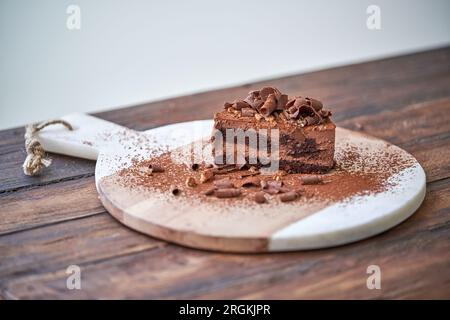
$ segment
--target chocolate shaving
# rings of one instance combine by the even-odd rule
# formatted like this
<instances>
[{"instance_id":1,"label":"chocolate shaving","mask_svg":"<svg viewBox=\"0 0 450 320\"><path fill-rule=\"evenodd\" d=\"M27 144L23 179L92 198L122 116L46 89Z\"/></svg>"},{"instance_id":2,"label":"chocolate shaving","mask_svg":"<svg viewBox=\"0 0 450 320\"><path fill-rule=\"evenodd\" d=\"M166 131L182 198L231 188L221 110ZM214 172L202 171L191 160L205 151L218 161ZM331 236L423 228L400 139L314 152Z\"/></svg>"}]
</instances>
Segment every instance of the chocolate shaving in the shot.
<instances>
[{"instance_id":1,"label":"chocolate shaving","mask_svg":"<svg viewBox=\"0 0 450 320\"><path fill-rule=\"evenodd\" d=\"M229 188L224 188L226 189L221 189L215 190L214 195L218 198L232 198L240 196L241 192L239 189Z\"/></svg>"},{"instance_id":2,"label":"chocolate shaving","mask_svg":"<svg viewBox=\"0 0 450 320\"><path fill-rule=\"evenodd\" d=\"M277 102L274 94L269 94L269 95L264 103L261 107L259 111L264 117L268 117L271 113L275 111L277 107Z\"/></svg>"},{"instance_id":3,"label":"chocolate shaving","mask_svg":"<svg viewBox=\"0 0 450 320\"><path fill-rule=\"evenodd\" d=\"M310 99L310 103L312 107L313 107L315 111L320 111L323 107L323 106L322 102L313 98L308 98Z\"/></svg>"},{"instance_id":4,"label":"chocolate shaving","mask_svg":"<svg viewBox=\"0 0 450 320\"><path fill-rule=\"evenodd\" d=\"M246 101L242 100L236 100L232 105L233 108L237 110L241 110L241 109L250 107L250 103L249 105Z\"/></svg>"},{"instance_id":5,"label":"chocolate shaving","mask_svg":"<svg viewBox=\"0 0 450 320\"><path fill-rule=\"evenodd\" d=\"M272 87L263 87L260 91L260 96L262 100L266 100L269 96L270 94L274 94L276 91L277 90Z\"/></svg>"},{"instance_id":6,"label":"chocolate shaving","mask_svg":"<svg viewBox=\"0 0 450 320\"><path fill-rule=\"evenodd\" d=\"M293 106L288 109L288 117L291 119L296 119L298 117L299 113L299 107L295 106Z\"/></svg>"},{"instance_id":7,"label":"chocolate shaving","mask_svg":"<svg viewBox=\"0 0 450 320\"><path fill-rule=\"evenodd\" d=\"M319 117L317 117L316 115L312 117L311 116L307 116L304 120L305 121L305 125L314 125L319 123L320 121Z\"/></svg>"},{"instance_id":8,"label":"chocolate shaving","mask_svg":"<svg viewBox=\"0 0 450 320\"><path fill-rule=\"evenodd\" d=\"M323 118L327 118L331 116L332 114L329 110L325 110L323 109L321 110L320 110L319 114L320 112L320 114Z\"/></svg>"},{"instance_id":9,"label":"chocolate shaving","mask_svg":"<svg viewBox=\"0 0 450 320\"><path fill-rule=\"evenodd\" d=\"M299 108L299 112L300 116L305 117L310 116L314 116L316 114L314 109L310 106L306 104L302 104Z\"/></svg>"},{"instance_id":10,"label":"chocolate shaving","mask_svg":"<svg viewBox=\"0 0 450 320\"><path fill-rule=\"evenodd\" d=\"M322 178L318 176L303 176L305 177L301 177L302 184L306 185L319 184L323 182Z\"/></svg>"},{"instance_id":11,"label":"chocolate shaving","mask_svg":"<svg viewBox=\"0 0 450 320\"><path fill-rule=\"evenodd\" d=\"M303 105L309 105L309 101L305 98L301 97L297 97L294 102L293 106L299 107Z\"/></svg>"},{"instance_id":12,"label":"chocolate shaving","mask_svg":"<svg viewBox=\"0 0 450 320\"><path fill-rule=\"evenodd\" d=\"M202 193L207 196L213 195L216 189L215 187L211 187L207 189Z\"/></svg>"},{"instance_id":13,"label":"chocolate shaving","mask_svg":"<svg viewBox=\"0 0 450 320\"><path fill-rule=\"evenodd\" d=\"M247 188L250 187L254 186L256 187L260 186L260 180L258 177L254 177L250 176L250 177L245 178L237 184L241 187Z\"/></svg>"},{"instance_id":14,"label":"chocolate shaving","mask_svg":"<svg viewBox=\"0 0 450 320\"><path fill-rule=\"evenodd\" d=\"M276 119L282 119L283 121L296 120L297 124L303 127L306 126L319 124L331 116L331 112L324 110L322 102L314 98L298 96L291 99L287 95L282 93L277 89L273 87L264 87L260 90L256 90L249 92L248 96L243 100L236 100L232 103L225 103L224 106L229 112L237 115L237 117L254 117L259 121L263 118L268 121L276 122Z\"/></svg>"},{"instance_id":15,"label":"chocolate shaving","mask_svg":"<svg viewBox=\"0 0 450 320\"><path fill-rule=\"evenodd\" d=\"M285 109L288 109L293 106L296 100L295 98L293 99L288 100L288 102L286 104Z\"/></svg>"},{"instance_id":16,"label":"chocolate shaving","mask_svg":"<svg viewBox=\"0 0 450 320\"><path fill-rule=\"evenodd\" d=\"M258 192L256 193L255 193L254 197L254 201L257 203L262 204L267 202L267 200L263 192Z\"/></svg>"},{"instance_id":17,"label":"chocolate shaving","mask_svg":"<svg viewBox=\"0 0 450 320\"><path fill-rule=\"evenodd\" d=\"M199 164L195 163L194 162L191 166L191 169L194 171L198 170L200 166Z\"/></svg>"},{"instance_id":18,"label":"chocolate shaving","mask_svg":"<svg viewBox=\"0 0 450 320\"><path fill-rule=\"evenodd\" d=\"M282 202L288 202L296 200L298 198L298 194L295 192L293 191L282 194L280 197L279 197Z\"/></svg>"},{"instance_id":19,"label":"chocolate shaving","mask_svg":"<svg viewBox=\"0 0 450 320\"><path fill-rule=\"evenodd\" d=\"M288 101L288 96L286 94L282 94L278 97L277 98L277 110L284 110Z\"/></svg>"},{"instance_id":20,"label":"chocolate shaving","mask_svg":"<svg viewBox=\"0 0 450 320\"><path fill-rule=\"evenodd\" d=\"M232 107L232 104L228 102L225 102L224 105L224 109L228 109Z\"/></svg>"}]
</instances>

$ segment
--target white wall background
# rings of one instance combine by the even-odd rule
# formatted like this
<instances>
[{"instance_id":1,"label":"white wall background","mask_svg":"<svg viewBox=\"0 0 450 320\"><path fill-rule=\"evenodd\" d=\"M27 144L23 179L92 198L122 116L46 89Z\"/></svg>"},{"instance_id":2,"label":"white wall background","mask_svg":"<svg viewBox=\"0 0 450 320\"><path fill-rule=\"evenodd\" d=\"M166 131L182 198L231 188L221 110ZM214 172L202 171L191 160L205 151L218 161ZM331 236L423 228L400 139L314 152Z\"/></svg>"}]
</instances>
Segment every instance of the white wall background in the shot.
<instances>
[{"instance_id":1,"label":"white wall background","mask_svg":"<svg viewBox=\"0 0 450 320\"><path fill-rule=\"evenodd\" d=\"M204 0L177 1L61 0L0 0L0 129L55 117L74 111L90 112L237 84L250 81L317 69L448 45L450 41L450 0L347 0L339 1L307 0L287 1ZM368 30L366 26L366 9L371 3L381 7L381 31ZM81 30L71 31L66 28L67 8L72 3L81 8Z\"/></svg>"}]
</instances>

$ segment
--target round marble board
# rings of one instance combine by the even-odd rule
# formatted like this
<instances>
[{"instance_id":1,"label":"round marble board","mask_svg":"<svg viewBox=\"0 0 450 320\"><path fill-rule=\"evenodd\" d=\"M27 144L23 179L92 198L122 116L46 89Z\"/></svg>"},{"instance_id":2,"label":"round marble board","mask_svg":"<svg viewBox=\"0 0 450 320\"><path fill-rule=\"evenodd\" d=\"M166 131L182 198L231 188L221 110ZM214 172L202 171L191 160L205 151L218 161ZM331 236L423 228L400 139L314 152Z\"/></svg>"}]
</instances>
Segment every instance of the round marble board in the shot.
<instances>
[{"instance_id":1,"label":"round marble board","mask_svg":"<svg viewBox=\"0 0 450 320\"><path fill-rule=\"evenodd\" d=\"M73 132L61 126L46 127L38 136L46 151L88 159L97 160L95 174L96 186L102 202L109 213L125 225L148 235L190 247L212 250L236 252L272 252L310 249L336 246L367 238L387 230L402 222L415 212L422 202L425 194L425 174L419 163L407 152L382 140L341 128L336 128L336 150L349 145L372 150L372 156L390 149L413 161L412 165L399 171L388 179L396 183L388 183L389 187L375 194L361 194L345 200L324 204L313 212L305 206L304 202L274 205L267 205L245 202L236 205L224 206L219 202L186 201L183 197L163 197L158 193L127 187L120 183L119 170L131 166L134 159L150 159L167 149L171 150L209 136L213 124L211 120L196 121L173 124L142 132L138 132L98 118L83 114L72 114L62 118L74 126Z\"/></svg>"}]
</instances>

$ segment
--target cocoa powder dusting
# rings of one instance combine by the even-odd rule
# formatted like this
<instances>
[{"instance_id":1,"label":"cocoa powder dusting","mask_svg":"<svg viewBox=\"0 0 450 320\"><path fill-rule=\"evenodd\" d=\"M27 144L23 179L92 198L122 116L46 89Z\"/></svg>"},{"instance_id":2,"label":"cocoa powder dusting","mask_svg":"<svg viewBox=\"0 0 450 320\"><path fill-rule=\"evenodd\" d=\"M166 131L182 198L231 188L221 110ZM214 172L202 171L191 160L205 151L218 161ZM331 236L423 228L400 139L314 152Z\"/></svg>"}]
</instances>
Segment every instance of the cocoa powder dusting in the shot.
<instances>
[{"instance_id":1,"label":"cocoa powder dusting","mask_svg":"<svg viewBox=\"0 0 450 320\"><path fill-rule=\"evenodd\" d=\"M313 184L304 184L302 178L307 177L307 174L286 174L281 176L283 188L278 194L289 192L301 193L301 197L294 199L294 201L308 201L335 202L345 200L356 195L375 194L387 190L394 182L387 183L389 177L414 164L413 158L406 158L399 152L392 150L388 146L384 152L373 154L369 150L351 145L342 145L336 153L336 167L326 174L320 175L321 183ZM243 178L250 172L244 169L231 171L212 176L209 180L190 187L186 187L186 180L202 181L201 176L210 171L211 165L206 163L200 163L194 172L190 165L173 161L171 152L167 152L149 160L135 161L131 167L120 170L118 174L120 183L130 188L139 187L163 193L171 193L174 185L180 189L179 197L196 198L206 202L213 202L223 205L234 203L248 199L253 200L262 189L261 187L242 187L245 182ZM215 189L225 178L229 183L229 187L233 185L237 187L239 196L233 197L218 198L213 195ZM279 175L261 175L257 179L270 184L280 180ZM153 166L158 166L165 169L161 172L153 172L149 173L142 168L148 168ZM277 202L277 195L266 194L268 202Z\"/></svg>"}]
</instances>

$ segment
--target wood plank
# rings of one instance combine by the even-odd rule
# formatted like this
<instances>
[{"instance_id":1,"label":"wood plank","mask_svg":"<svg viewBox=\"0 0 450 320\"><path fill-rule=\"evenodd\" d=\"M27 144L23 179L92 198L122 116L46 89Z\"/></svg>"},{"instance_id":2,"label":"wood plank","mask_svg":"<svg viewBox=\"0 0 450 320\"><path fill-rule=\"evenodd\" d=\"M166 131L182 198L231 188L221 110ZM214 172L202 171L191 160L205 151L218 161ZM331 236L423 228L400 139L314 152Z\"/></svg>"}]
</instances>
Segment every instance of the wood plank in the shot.
<instances>
[{"instance_id":1,"label":"wood plank","mask_svg":"<svg viewBox=\"0 0 450 320\"><path fill-rule=\"evenodd\" d=\"M149 103L134 107L95 114L103 118L135 129L142 130L174 122L211 118L212 114L219 109L224 101L245 95L252 88L258 88L264 85L275 85L292 94L306 94L322 98L333 110L337 121L348 119L367 114L373 114L387 110L397 110L411 104L450 96L450 47L427 52L387 59L276 79L219 90ZM0 132L0 149L0 174L3 178L0 187L0 192L13 191L27 186L40 185L93 173L94 163L53 155L54 163L41 177L27 177L22 174L20 167L25 157L23 145L23 128L16 128Z\"/></svg>"},{"instance_id":2,"label":"wood plank","mask_svg":"<svg viewBox=\"0 0 450 320\"><path fill-rule=\"evenodd\" d=\"M20 230L24 230L46 224L58 222L106 212L98 198L94 177L90 176L91 177L81 178L74 181L66 181L44 187L21 190L13 193L7 193L0 197L0 235Z\"/></svg>"},{"instance_id":3,"label":"wood plank","mask_svg":"<svg viewBox=\"0 0 450 320\"><path fill-rule=\"evenodd\" d=\"M65 270L70 264L84 264L94 261L101 261L113 257L128 255L135 252L139 252L166 245L161 241L155 240L124 227L110 216L107 213L86 217L70 221L2 236L0 243L0 279L12 278L29 274L38 274L55 271L62 268Z\"/></svg>"},{"instance_id":4,"label":"wood plank","mask_svg":"<svg viewBox=\"0 0 450 320\"><path fill-rule=\"evenodd\" d=\"M3 236L1 242L3 246L0 267L2 293L4 297L27 298L253 298L402 298L450 297L450 243L449 239L450 221L450 178L429 184L426 200L418 212L406 222L380 236L350 245L329 249L290 253L249 255L221 254L188 249L172 245L167 246L121 227L108 216L94 216L54 225ZM71 264L78 264L82 270L82 290L67 290L65 286L65 268ZM372 264L378 264L382 270L382 290L368 290L365 285L367 277L366 268Z\"/></svg>"}]
</instances>

